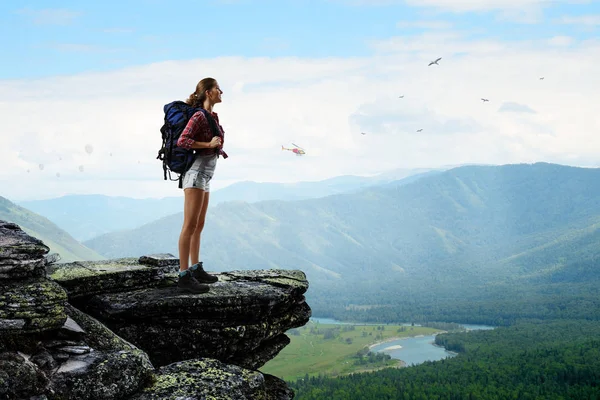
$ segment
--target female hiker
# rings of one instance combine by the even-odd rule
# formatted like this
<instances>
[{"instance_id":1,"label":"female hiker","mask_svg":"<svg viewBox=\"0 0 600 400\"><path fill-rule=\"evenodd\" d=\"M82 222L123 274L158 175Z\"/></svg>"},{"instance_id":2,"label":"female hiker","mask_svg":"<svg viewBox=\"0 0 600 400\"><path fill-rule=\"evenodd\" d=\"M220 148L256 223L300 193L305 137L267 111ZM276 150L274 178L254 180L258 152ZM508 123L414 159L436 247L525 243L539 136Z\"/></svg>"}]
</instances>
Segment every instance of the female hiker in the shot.
<instances>
[{"instance_id":1,"label":"female hiker","mask_svg":"<svg viewBox=\"0 0 600 400\"><path fill-rule=\"evenodd\" d=\"M206 112L200 111L196 112L188 122L178 141L177 146L188 149L195 149L197 153L194 163L185 174L182 181L184 193L184 219L178 245L180 266L178 289L193 293L203 293L209 290L207 283L217 282L218 278L205 272L200 257L200 248L201 234L204 227L209 201L210 181L213 176L219 154L228 157L222 150L224 134L223 129L219 123L218 115L213 110L214 105L221 102L222 92L217 81L212 78L204 78L197 84L196 89L185 102L190 106L203 108Z\"/></svg>"}]
</instances>

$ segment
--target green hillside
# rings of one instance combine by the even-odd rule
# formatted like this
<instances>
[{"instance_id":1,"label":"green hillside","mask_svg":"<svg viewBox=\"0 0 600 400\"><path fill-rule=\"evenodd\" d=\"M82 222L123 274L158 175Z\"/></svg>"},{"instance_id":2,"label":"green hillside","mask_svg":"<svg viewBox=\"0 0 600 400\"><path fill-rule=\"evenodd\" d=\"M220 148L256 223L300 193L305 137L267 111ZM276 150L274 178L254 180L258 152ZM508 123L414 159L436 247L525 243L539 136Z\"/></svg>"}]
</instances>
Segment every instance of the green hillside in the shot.
<instances>
[{"instance_id":1,"label":"green hillside","mask_svg":"<svg viewBox=\"0 0 600 400\"><path fill-rule=\"evenodd\" d=\"M47 219L24 208L19 206L0 196L0 219L18 224L25 232L43 241L50 249L50 253L59 253L61 257L61 262L68 262L82 260L100 260L105 258L93 250L79 243L68 234L53 223Z\"/></svg>"}]
</instances>

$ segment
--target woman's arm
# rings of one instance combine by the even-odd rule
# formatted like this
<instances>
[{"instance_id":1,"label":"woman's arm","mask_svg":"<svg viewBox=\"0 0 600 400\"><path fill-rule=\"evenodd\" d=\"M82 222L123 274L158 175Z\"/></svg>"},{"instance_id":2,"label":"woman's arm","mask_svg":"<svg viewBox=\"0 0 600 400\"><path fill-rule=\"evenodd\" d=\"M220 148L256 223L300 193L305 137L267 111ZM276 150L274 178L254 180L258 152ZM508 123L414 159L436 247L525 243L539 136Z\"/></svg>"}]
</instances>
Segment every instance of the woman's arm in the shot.
<instances>
[{"instance_id":1,"label":"woman's arm","mask_svg":"<svg viewBox=\"0 0 600 400\"><path fill-rule=\"evenodd\" d=\"M210 128L204 115L200 110L191 117L177 142L177 146L186 149L203 149L217 147L212 139L212 135L210 132Z\"/></svg>"}]
</instances>

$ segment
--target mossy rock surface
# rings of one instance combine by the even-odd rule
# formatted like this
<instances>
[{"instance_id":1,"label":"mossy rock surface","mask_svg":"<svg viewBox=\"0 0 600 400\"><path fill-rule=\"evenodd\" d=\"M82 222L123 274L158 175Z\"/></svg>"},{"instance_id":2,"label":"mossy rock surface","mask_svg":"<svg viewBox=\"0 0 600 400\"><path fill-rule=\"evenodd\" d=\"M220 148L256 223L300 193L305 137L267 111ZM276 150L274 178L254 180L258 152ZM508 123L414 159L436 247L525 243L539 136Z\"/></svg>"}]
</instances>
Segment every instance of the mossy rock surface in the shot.
<instances>
[{"instance_id":1,"label":"mossy rock surface","mask_svg":"<svg viewBox=\"0 0 600 400\"><path fill-rule=\"evenodd\" d=\"M304 273L298 271L278 270L258 270L254 271L236 271L218 274L219 282L210 285L209 292L201 294L189 294L178 291L174 283L167 287L143 289L120 293L107 293L94 296L86 302L84 311L95 317L120 336L146 351L155 366L162 366L175 362L201 357L213 358L225 362L231 362L247 368L259 368L275 356L290 340L284 335L287 330L305 325L310 317L311 311L302 294L307 286Z\"/></svg>"},{"instance_id":2,"label":"mossy rock surface","mask_svg":"<svg viewBox=\"0 0 600 400\"><path fill-rule=\"evenodd\" d=\"M190 400L281 400L293 399L293 393L279 378L264 375L257 371L248 370L236 366L225 364L215 359L198 359L173 364L160 368L157 374L155 384L134 397L130 400L156 400L160 399L169 400L183 399Z\"/></svg>"},{"instance_id":3,"label":"mossy rock surface","mask_svg":"<svg viewBox=\"0 0 600 400\"><path fill-rule=\"evenodd\" d=\"M47 262L45 255L51 250L42 241L27 234L16 224L0 220L0 280L12 280L25 279L33 277L43 277L45 274L45 269Z\"/></svg>"},{"instance_id":4,"label":"mossy rock surface","mask_svg":"<svg viewBox=\"0 0 600 400\"><path fill-rule=\"evenodd\" d=\"M310 309L306 303L301 303L284 314L270 316L259 322L245 325L230 325L228 320L191 319L167 320L166 318L161 321L154 319L143 322L118 324L112 327L117 334L145 350L155 366L163 366L174 362L201 357L215 358L221 361L256 370L271 360L289 343L289 339L284 333L290 329L306 325L310 317Z\"/></svg>"},{"instance_id":5,"label":"mossy rock surface","mask_svg":"<svg viewBox=\"0 0 600 400\"><path fill-rule=\"evenodd\" d=\"M140 350L123 350L112 352L96 351L78 356L72 357L59 368L52 376L52 390L54 394L48 397L53 400L65 400L69 399L88 400L113 400L124 399L136 393L153 380L153 367L148 363L146 354Z\"/></svg>"},{"instance_id":6,"label":"mossy rock surface","mask_svg":"<svg viewBox=\"0 0 600 400\"><path fill-rule=\"evenodd\" d=\"M43 394L48 388L50 381L42 371L34 364L28 361L22 354L15 352L5 352L0 354L0 399L27 399L34 396Z\"/></svg>"},{"instance_id":7,"label":"mossy rock surface","mask_svg":"<svg viewBox=\"0 0 600 400\"><path fill-rule=\"evenodd\" d=\"M219 319L233 325L241 323L247 324L264 320L264 317L285 312L304 299L302 292L307 286L307 282L288 278L287 275L294 271L281 270L285 275L281 276L270 270L260 270L217 274L219 281L210 285L210 292L199 294L181 293L174 282L162 288L148 288L120 293L107 293L92 297L85 309L102 320L119 321L143 320L168 316L168 319ZM269 282L281 278L287 282ZM266 273L265 278L260 278L260 273Z\"/></svg>"},{"instance_id":8,"label":"mossy rock surface","mask_svg":"<svg viewBox=\"0 0 600 400\"><path fill-rule=\"evenodd\" d=\"M0 281L0 333L21 332L35 332L60 328L66 320L65 307L67 299L66 293L62 287L53 281L41 278L32 278L24 281Z\"/></svg>"},{"instance_id":9,"label":"mossy rock surface","mask_svg":"<svg viewBox=\"0 0 600 400\"><path fill-rule=\"evenodd\" d=\"M136 258L123 258L114 260L100 261L80 261L48 266L49 277L67 290L70 299L76 299L102 293L123 292L141 288L154 287L160 285L165 278L162 268L140 264Z\"/></svg>"}]
</instances>

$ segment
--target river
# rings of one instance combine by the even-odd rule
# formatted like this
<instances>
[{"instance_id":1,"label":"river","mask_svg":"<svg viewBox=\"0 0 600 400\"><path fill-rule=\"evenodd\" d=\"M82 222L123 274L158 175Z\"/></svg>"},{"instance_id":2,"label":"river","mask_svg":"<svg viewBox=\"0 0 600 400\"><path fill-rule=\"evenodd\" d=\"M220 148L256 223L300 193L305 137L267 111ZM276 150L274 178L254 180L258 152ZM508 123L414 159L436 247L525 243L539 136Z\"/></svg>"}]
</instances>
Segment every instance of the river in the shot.
<instances>
[{"instance_id":1,"label":"river","mask_svg":"<svg viewBox=\"0 0 600 400\"><path fill-rule=\"evenodd\" d=\"M428 361L437 361L449 357L453 357L457 353L450 352L441 347L434 345L435 334L434 335L420 336L388 341L384 343L380 343L372 346L370 351L377 352L383 352L389 354L392 358L402 360L407 366L416 365ZM351 323L339 321L327 318L310 318L311 321L323 324L339 324L362 325L384 325L386 324L360 323ZM469 330L481 330L494 329L494 326L466 324L460 324ZM410 326L411 324L407 323L401 324L396 323L395 325L401 325Z\"/></svg>"}]
</instances>

